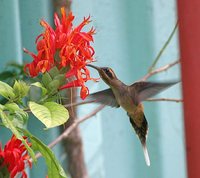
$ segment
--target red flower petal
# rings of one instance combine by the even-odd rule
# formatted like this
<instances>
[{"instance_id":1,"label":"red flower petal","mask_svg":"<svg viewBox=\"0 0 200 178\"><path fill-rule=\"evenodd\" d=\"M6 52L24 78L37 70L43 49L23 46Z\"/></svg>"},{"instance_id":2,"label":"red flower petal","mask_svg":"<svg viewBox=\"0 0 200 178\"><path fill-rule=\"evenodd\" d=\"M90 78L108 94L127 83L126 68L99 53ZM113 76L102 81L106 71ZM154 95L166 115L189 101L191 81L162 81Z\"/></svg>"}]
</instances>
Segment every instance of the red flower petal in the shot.
<instances>
[{"instance_id":1,"label":"red flower petal","mask_svg":"<svg viewBox=\"0 0 200 178\"><path fill-rule=\"evenodd\" d=\"M70 82L61 87L60 86L60 90L73 87L79 87L83 85L77 80L72 81L74 82Z\"/></svg>"},{"instance_id":2,"label":"red flower petal","mask_svg":"<svg viewBox=\"0 0 200 178\"><path fill-rule=\"evenodd\" d=\"M10 174L10 177L13 178L17 175L16 174L21 172L22 173L22 177L27 177L27 176L24 170L25 168L25 163L28 162L30 167L31 165L29 160L29 156L25 147L22 143L21 140L17 139L14 135L12 137L7 143L4 148L4 150L0 149L0 156L3 160L4 161L0 163L0 167L5 166L6 166ZM27 143L29 144L28 141Z\"/></svg>"},{"instance_id":3,"label":"red flower petal","mask_svg":"<svg viewBox=\"0 0 200 178\"><path fill-rule=\"evenodd\" d=\"M87 87L86 86L82 86L81 91L81 97L83 100L89 95L89 91Z\"/></svg>"}]
</instances>

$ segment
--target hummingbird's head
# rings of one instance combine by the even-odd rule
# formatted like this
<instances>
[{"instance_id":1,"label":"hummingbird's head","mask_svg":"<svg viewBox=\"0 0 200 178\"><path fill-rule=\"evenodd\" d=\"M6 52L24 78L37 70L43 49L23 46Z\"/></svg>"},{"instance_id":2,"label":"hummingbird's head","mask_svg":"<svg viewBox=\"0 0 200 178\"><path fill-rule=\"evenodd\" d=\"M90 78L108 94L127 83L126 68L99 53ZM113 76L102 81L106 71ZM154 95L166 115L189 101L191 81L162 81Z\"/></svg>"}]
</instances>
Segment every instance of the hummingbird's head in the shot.
<instances>
[{"instance_id":1,"label":"hummingbird's head","mask_svg":"<svg viewBox=\"0 0 200 178\"><path fill-rule=\"evenodd\" d=\"M114 72L111 68L107 67L99 67L89 64L86 65L90 67L91 67L97 70L98 71L100 76L104 81L106 83L109 85L112 85L113 80L117 79L117 78Z\"/></svg>"}]
</instances>

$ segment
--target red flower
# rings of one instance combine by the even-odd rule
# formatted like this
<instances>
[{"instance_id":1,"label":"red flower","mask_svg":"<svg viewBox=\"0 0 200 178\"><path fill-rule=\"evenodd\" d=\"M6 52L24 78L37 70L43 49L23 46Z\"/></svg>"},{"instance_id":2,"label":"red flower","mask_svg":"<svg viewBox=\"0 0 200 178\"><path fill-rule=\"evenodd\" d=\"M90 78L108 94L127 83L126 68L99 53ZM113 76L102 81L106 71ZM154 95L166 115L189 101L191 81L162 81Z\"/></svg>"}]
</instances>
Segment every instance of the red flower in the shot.
<instances>
[{"instance_id":1,"label":"red flower","mask_svg":"<svg viewBox=\"0 0 200 178\"><path fill-rule=\"evenodd\" d=\"M38 54L36 55L32 53L25 49L24 50L24 51L32 56L34 60L30 64L26 64L25 67L25 72L28 68L31 77L35 77L36 76L41 72L43 73L49 70L54 66L54 62L55 48L55 33L53 29L43 20L42 19L40 23L45 29L44 33L40 34L36 39L37 48ZM42 40L41 38L42 36Z\"/></svg>"},{"instance_id":2,"label":"red flower","mask_svg":"<svg viewBox=\"0 0 200 178\"><path fill-rule=\"evenodd\" d=\"M8 141L4 148L4 150L3 151L0 145L0 160L2 160L0 163L0 167L6 167L10 174L10 178L14 178L16 174L21 172L22 174L21 178L27 178L27 175L24 169L25 169L25 162L27 162L31 168L31 163L29 160L29 156L27 152L26 147L22 144L21 140L17 139L13 134L12 139ZM29 145L31 144L27 142ZM27 138L25 137L24 137L25 139Z\"/></svg>"},{"instance_id":3,"label":"red flower","mask_svg":"<svg viewBox=\"0 0 200 178\"><path fill-rule=\"evenodd\" d=\"M93 57L95 52L91 44L93 41L93 36L95 32L94 28L92 28L87 32L83 31L83 27L90 23L90 15L88 18L84 18L83 22L78 25L77 27L73 28L73 23L74 17L71 11L68 16L66 16L65 8L61 8L61 18L59 18L57 14L54 15L55 31L42 19L41 24L45 29L45 31L37 37L36 41L38 54L36 55L26 50L24 51L31 55L34 60L29 64L25 64L25 71L28 70L31 77L37 76L40 72L43 73L50 70L52 67L57 66L57 68L70 67L70 70L67 72L66 77L76 76L76 80L71 83L68 83L60 88L61 89L72 87L81 87L81 98L84 99L89 93L89 91L85 84L88 80L94 80L90 76L90 71L86 68L86 64L90 63L94 61Z\"/></svg>"}]
</instances>

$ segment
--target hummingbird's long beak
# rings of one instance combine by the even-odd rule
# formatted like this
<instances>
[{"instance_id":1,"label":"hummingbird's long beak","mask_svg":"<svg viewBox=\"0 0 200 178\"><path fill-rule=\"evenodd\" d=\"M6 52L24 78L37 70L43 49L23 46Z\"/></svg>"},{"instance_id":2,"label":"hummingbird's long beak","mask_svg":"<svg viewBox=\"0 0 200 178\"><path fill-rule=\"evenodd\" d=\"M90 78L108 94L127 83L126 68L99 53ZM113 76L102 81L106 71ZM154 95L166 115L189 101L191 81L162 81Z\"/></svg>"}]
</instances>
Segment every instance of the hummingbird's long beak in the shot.
<instances>
[{"instance_id":1,"label":"hummingbird's long beak","mask_svg":"<svg viewBox=\"0 0 200 178\"><path fill-rule=\"evenodd\" d=\"M100 69L102 68L89 64L85 65L93 68L97 70L98 71L102 70Z\"/></svg>"}]
</instances>

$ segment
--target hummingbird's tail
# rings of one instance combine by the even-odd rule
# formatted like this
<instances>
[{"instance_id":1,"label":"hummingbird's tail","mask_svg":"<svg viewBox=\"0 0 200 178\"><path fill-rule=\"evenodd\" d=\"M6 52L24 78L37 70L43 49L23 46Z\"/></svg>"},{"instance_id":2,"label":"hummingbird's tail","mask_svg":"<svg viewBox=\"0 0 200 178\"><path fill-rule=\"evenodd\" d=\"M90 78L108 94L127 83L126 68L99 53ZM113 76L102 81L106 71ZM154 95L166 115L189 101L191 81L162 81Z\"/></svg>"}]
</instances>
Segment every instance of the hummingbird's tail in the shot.
<instances>
[{"instance_id":1,"label":"hummingbird's tail","mask_svg":"<svg viewBox=\"0 0 200 178\"><path fill-rule=\"evenodd\" d=\"M150 160L148 152L146 145L146 143L144 144L142 144L143 151L146 164L148 165L146 166L150 166Z\"/></svg>"},{"instance_id":2,"label":"hummingbird's tail","mask_svg":"<svg viewBox=\"0 0 200 178\"><path fill-rule=\"evenodd\" d=\"M133 114L128 113L128 114L130 118L131 125L132 125L136 133L139 138L142 145L143 150L145 159L147 166L150 166L150 161L148 151L146 146L146 142L148 130L148 123L143 112L144 111L138 111L140 112L136 112Z\"/></svg>"}]
</instances>

